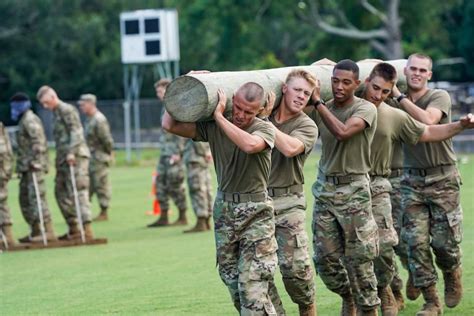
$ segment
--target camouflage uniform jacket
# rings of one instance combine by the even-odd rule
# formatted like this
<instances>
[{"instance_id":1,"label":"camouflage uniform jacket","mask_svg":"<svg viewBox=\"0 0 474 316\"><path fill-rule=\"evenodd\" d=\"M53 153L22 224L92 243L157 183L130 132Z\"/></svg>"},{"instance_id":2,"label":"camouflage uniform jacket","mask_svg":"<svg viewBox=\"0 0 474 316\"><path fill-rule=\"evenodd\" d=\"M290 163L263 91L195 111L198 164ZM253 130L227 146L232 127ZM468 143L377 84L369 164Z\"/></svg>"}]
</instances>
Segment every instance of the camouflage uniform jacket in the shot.
<instances>
[{"instance_id":1,"label":"camouflage uniform jacket","mask_svg":"<svg viewBox=\"0 0 474 316\"><path fill-rule=\"evenodd\" d=\"M47 141L42 123L38 116L34 114L31 110L27 110L22 116L19 124L19 128L17 136L18 147L17 156L16 172L19 173L30 171L32 166L36 170L40 170L44 172L48 172L48 154Z\"/></svg>"},{"instance_id":2,"label":"camouflage uniform jacket","mask_svg":"<svg viewBox=\"0 0 474 316\"><path fill-rule=\"evenodd\" d=\"M64 163L68 154L72 154L78 157L90 157L90 153L85 141L78 111L74 106L60 101L57 107L54 111L54 126L53 133L56 145L56 165L60 165Z\"/></svg>"},{"instance_id":3,"label":"camouflage uniform jacket","mask_svg":"<svg viewBox=\"0 0 474 316\"><path fill-rule=\"evenodd\" d=\"M176 154L182 156L183 154L186 139L182 137L169 133L163 130L162 134L160 138L160 153L162 157L175 155Z\"/></svg>"},{"instance_id":4,"label":"camouflage uniform jacket","mask_svg":"<svg viewBox=\"0 0 474 316\"><path fill-rule=\"evenodd\" d=\"M12 166L13 154L9 138L8 133L2 122L0 122L0 179L10 179L12 172Z\"/></svg>"},{"instance_id":5,"label":"camouflage uniform jacket","mask_svg":"<svg viewBox=\"0 0 474 316\"><path fill-rule=\"evenodd\" d=\"M208 160L207 158L210 154L210 148L208 143L202 142L196 142L188 138L185 145L183 157L186 164L193 163L198 163L199 165L206 166L208 165Z\"/></svg>"},{"instance_id":6,"label":"camouflage uniform jacket","mask_svg":"<svg viewBox=\"0 0 474 316\"><path fill-rule=\"evenodd\" d=\"M91 153L92 158L96 160L101 162L108 163L111 161L111 156L113 148L113 140L110 129L109 124L106 117L98 110L93 116L87 119L85 126L85 135L88 147Z\"/></svg>"}]
</instances>

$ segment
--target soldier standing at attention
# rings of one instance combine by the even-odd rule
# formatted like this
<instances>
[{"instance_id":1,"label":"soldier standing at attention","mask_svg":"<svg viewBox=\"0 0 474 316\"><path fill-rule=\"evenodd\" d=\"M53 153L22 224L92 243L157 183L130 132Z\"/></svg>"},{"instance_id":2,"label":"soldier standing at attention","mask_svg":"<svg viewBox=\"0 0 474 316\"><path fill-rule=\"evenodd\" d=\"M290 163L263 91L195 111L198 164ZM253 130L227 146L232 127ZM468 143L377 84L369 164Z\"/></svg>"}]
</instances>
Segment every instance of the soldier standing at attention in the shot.
<instances>
[{"instance_id":1,"label":"soldier standing at attention","mask_svg":"<svg viewBox=\"0 0 474 316\"><path fill-rule=\"evenodd\" d=\"M48 86L42 86L37 93L37 98L44 108L52 111L54 115L53 122L54 126L53 131L56 148L56 157L55 162L56 166L55 189L55 194L58 205L69 227L68 232L58 238L61 240L72 240L81 238L81 232L78 226L78 221L76 213L70 166L73 166L79 203L79 207L86 239L93 239L93 233L91 225L91 215L89 197L89 170L88 172L90 154L85 141L82 127L78 111L75 107L60 100L57 95L54 89Z\"/></svg>"},{"instance_id":2,"label":"soldier standing at attention","mask_svg":"<svg viewBox=\"0 0 474 316\"><path fill-rule=\"evenodd\" d=\"M433 261L432 248L438 267L442 270L445 284L445 302L448 307L452 308L458 305L462 297L461 262L462 219L463 215L460 203L460 190L461 180L456 164L456 159L451 138L441 142L411 145L404 145L404 174L401 181L402 201L404 208L404 218L401 236L408 244L408 263L414 287L407 293L408 299L416 299L422 293L426 303L420 315L427 315L431 313L441 313L442 309L436 288L438 277ZM427 83L432 77L432 61L430 57L422 54L412 54L408 59L404 72L406 76L408 89L407 95L401 94L395 86L393 93L401 108L417 120L428 125L436 125L451 122L451 99L446 91L428 88Z\"/></svg>"},{"instance_id":3,"label":"soldier standing at attention","mask_svg":"<svg viewBox=\"0 0 474 316\"><path fill-rule=\"evenodd\" d=\"M51 241L57 240L54 234L52 221L50 212L46 198L46 191L45 176L48 171L49 165L47 142L42 122L38 116L31 111L31 103L29 97L23 93L15 93L10 100L12 119L19 122L18 126L17 141L18 146L17 153L16 171L20 178L19 189L19 203L24 218L30 227L31 233L24 237L19 239L20 242L41 242L42 240L38 204L33 175L34 172L36 178L43 217L43 220L47 239Z\"/></svg>"},{"instance_id":4,"label":"soldier standing at attention","mask_svg":"<svg viewBox=\"0 0 474 316\"><path fill-rule=\"evenodd\" d=\"M360 83L358 65L350 60L342 60L334 66L331 82L334 99L326 105L320 98L320 89L314 89L311 102L314 107L310 115L318 126L322 141L322 153L319 165L319 174L312 190L315 197L313 216L313 232L314 262L318 273L328 288L342 297L343 301L341 315L355 315L357 305L360 315L377 315L377 308L380 303L377 293L377 284L372 261L378 254L378 236L377 225L372 213L368 171L370 167L370 147L376 127L377 112L374 105L353 95Z\"/></svg>"},{"instance_id":5,"label":"soldier standing at attention","mask_svg":"<svg viewBox=\"0 0 474 316\"><path fill-rule=\"evenodd\" d=\"M272 152L272 160L268 191L269 196L273 199L275 214L275 233L278 244L278 260L285 287L293 302L298 304L300 315L311 316L316 315L315 298L315 289L309 251L308 235L305 230L305 223L306 201L304 193L304 180L303 167L306 159L311 152L317 139L318 131L316 125L303 111L307 104L315 87L318 83L314 76L303 70L293 70L288 75L282 87L282 98L280 104L270 116L270 120L275 126L275 148ZM272 281L270 288L270 295L279 315L285 314L275 286Z\"/></svg>"},{"instance_id":6,"label":"soldier standing at attention","mask_svg":"<svg viewBox=\"0 0 474 316\"><path fill-rule=\"evenodd\" d=\"M200 232L210 230L210 220L212 209L212 199L209 164L212 159L209 146L207 143L201 142L195 142L189 138L186 142L184 152L184 161L186 165L188 186L192 205L197 218L196 225L192 228L183 232L187 233Z\"/></svg>"},{"instance_id":7,"label":"soldier standing at attention","mask_svg":"<svg viewBox=\"0 0 474 316\"><path fill-rule=\"evenodd\" d=\"M229 121L224 115L227 96L221 88L218 92L219 99L214 114L214 121L193 123L177 122L166 111L163 117L163 128L170 132L199 141L209 142L217 174L218 190L213 212L214 220L217 261L221 278L228 288L235 307L241 315L275 315L275 310L268 294L269 282L272 280L277 263L275 232L274 211L266 192L271 165L271 150L274 145L274 130L271 124L256 117L264 109L263 105L265 101L263 88L256 83L248 82L240 87L232 97L232 117Z\"/></svg>"},{"instance_id":8,"label":"soldier standing at attention","mask_svg":"<svg viewBox=\"0 0 474 316\"><path fill-rule=\"evenodd\" d=\"M185 139L179 136L171 134L163 130L160 140L160 156L157 167L157 175L155 180L156 184L156 199L160 202L161 211L160 218L154 222L148 225L148 227L160 227L170 225L168 217L169 209L169 198L173 200L179 211L179 217L172 225L187 225L187 221L186 212L187 208L184 181L185 177L184 172L184 166L182 158L185 144ZM166 79L162 79L155 83L155 89L158 100L163 101L166 89L170 81Z\"/></svg>"},{"instance_id":9,"label":"soldier standing at attention","mask_svg":"<svg viewBox=\"0 0 474 316\"><path fill-rule=\"evenodd\" d=\"M15 244L15 242L12 231L12 224L10 210L7 203L8 195L8 182L12 174L12 167L13 155L8 133L3 124L3 122L0 122L0 227L2 236L0 241L3 245L3 236L9 245Z\"/></svg>"},{"instance_id":10,"label":"soldier standing at attention","mask_svg":"<svg viewBox=\"0 0 474 316\"><path fill-rule=\"evenodd\" d=\"M87 144L91 153L91 157L89 167L90 184L89 193L89 201L95 193L98 199L101 211L94 221L101 221L108 220L108 211L110 203L111 193L111 187L109 179L109 167L112 161L113 149L113 140L108 121L106 117L98 110L96 105L97 99L95 95L91 94L85 94L80 97L79 103L81 111L87 116L87 120L85 124L85 136Z\"/></svg>"}]
</instances>

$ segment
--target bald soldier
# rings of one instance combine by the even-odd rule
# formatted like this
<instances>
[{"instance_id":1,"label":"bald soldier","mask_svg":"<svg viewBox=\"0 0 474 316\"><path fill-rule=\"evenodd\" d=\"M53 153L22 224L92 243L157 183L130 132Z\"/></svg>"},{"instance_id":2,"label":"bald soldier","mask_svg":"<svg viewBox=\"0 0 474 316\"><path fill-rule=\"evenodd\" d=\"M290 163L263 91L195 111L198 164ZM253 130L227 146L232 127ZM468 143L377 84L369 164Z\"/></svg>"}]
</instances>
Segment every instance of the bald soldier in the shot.
<instances>
[{"instance_id":1,"label":"bald soldier","mask_svg":"<svg viewBox=\"0 0 474 316\"><path fill-rule=\"evenodd\" d=\"M19 203L24 218L30 228L30 234L18 240L21 242L42 242L41 221L44 223L44 227L47 239L51 241L57 240L53 228L52 219L46 197L46 188L45 177L49 168L49 163L47 142L42 122L38 116L31 111L31 103L29 97L23 93L17 93L10 98L12 119L18 122L16 171L20 179L19 188ZM41 211L43 218L40 218L40 211L38 207L39 202L41 206Z\"/></svg>"},{"instance_id":2,"label":"bald soldier","mask_svg":"<svg viewBox=\"0 0 474 316\"><path fill-rule=\"evenodd\" d=\"M445 284L444 298L446 306L452 308L458 305L461 300L463 291L461 277L462 273L461 262L462 221L463 215L460 203L460 190L461 180L456 164L456 157L453 149L452 140L449 138L441 142L411 145L404 145L404 174L401 182L402 200L404 208L404 218L402 230L402 237L408 244L408 263L414 287L407 294L408 298L415 299L421 292L426 302L424 309L434 313L441 311L436 285L438 278L432 256L432 249L438 266L442 270ZM432 61L430 57L422 54L412 54L408 59L404 72L407 78L407 95L402 94L395 88L393 93L402 109L415 119L428 125L446 124L451 122L451 99L446 91L428 88L427 83L432 77Z\"/></svg>"},{"instance_id":3,"label":"bald soldier","mask_svg":"<svg viewBox=\"0 0 474 316\"><path fill-rule=\"evenodd\" d=\"M65 234L59 237L60 240L73 240L81 238L81 231L79 227L79 221L76 214L76 208L74 200L74 194L70 166L73 167L76 187L79 201L79 213L81 216L86 239L93 239L93 233L91 225L91 215L89 197L89 170L88 172L90 153L85 141L82 127L79 116L79 112L75 107L60 100L54 89L48 86L42 86L37 93L37 98L44 108L53 112L53 133L55 141L56 151L56 156L55 163L56 167L55 188L55 194L58 205L69 228Z\"/></svg>"},{"instance_id":4,"label":"bald soldier","mask_svg":"<svg viewBox=\"0 0 474 316\"><path fill-rule=\"evenodd\" d=\"M313 216L313 232L314 262L318 273L328 288L343 298L341 315L355 315L357 309L361 315L377 315L377 308L380 303L377 293L377 284L372 261L378 254L378 238L377 225L372 213L368 171L370 171L370 146L375 132L377 115L375 106L367 101L356 97L354 93L360 83L359 76L359 69L356 63L350 60L342 60L334 66L331 81L333 99L326 106L320 98L319 88L314 89L311 102L310 116L318 126L322 142L322 153L319 165L319 174L312 190L315 197Z\"/></svg>"},{"instance_id":5,"label":"bald soldier","mask_svg":"<svg viewBox=\"0 0 474 316\"><path fill-rule=\"evenodd\" d=\"M270 123L255 117L264 109L263 105L265 101L263 88L256 83L248 82L240 87L232 97L232 116L229 120L224 115L225 106L227 97L221 88L218 92L218 103L214 112L214 121L193 123L177 122L166 111L163 118L163 127L170 132L199 141L209 142L217 175L218 191L214 206L215 234L217 261L221 278L228 288L235 307L241 315L275 315L275 310L268 294L269 281L272 280L277 263L275 232L274 211L266 192L269 177L271 161L271 150L274 145L275 133Z\"/></svg>"},{"instance_id":6,"label":"bald soldier","mask_svg":"<svg viewBox=\"0 0 474 316\"><path fill-rule=\"evenodd\" d=\"M111 187L109 179L109 168L112 161L113 149L113 140L108 121L102 112L98 110L96 105L97 99L95 95L91 94L83 94L78 102L80 106L81 111L86 115L87 119L85 125L85 136L87 144L91 153L91 157L89 167L89 177L90 181L89 194L90 201L95 193L98 199L101 212L93 221L101 221L108 220L108 212L111 196Z\"/></svg>"},{"instance_id":7,"label":"bald soldier","mask_svg":"<svg viewBox=\"0 0 474 316\"><path fill-rule=\"evenodd\" d=\"M303 167L307 157L311 152L317 139L318 131L316 125L303 111L308 102L315 87L318 83L315 77L308 72L297 68L289 73L282 87L282 98L279 105L270 116L270 121L275 125L275 147L272 152L272 165L270 176L268 192L274 203L276 227L276 239L278 243L278 260L285 287L292 301L298 305L300 315L311 316L316 314L315 297L315 289L309 249L308 237L305 229L306 217L306 202L303 185L304 181ZM277 310L278 314L285 314L273 281L270 288L273 303Z\"/></svg>"},{"instance_id":8,"label":"bald soldier","mask_svg":"<svg viewBox=\"0 0 474 316\"><path fill-rule=\"evenodd\" d=\"M10 210L7 203L8 195L8 182L12 174L12 168L13 154L9 138L8 133L2 122L0 120L0 228L1 232L0 241L4 248L14 244L15 242L12 231L12 224Z\"/></svg>"}]
</instances>

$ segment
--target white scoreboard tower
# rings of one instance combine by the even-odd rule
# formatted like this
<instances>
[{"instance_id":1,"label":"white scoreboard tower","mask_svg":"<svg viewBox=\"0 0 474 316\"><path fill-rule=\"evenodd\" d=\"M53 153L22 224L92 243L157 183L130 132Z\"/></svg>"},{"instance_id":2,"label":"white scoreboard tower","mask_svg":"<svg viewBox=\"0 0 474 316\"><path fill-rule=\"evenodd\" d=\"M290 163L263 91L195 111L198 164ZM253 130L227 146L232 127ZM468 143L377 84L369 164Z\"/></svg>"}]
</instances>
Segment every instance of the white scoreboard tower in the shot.
<instances>
[{"instance_id":1,"label":"white scoreboard tower","mask_svg":"<svg viewBox=\"0 0 474 316\"><path fill-rule=\"evenodd\" d=\"M140 144L140 120L139 99L142 82L144 65L153 65L160 78L167 78L171 79L179 75L179 62L180 58L179 41L178 17L176 9L151 9L120 13L120 20L121 44L121 59L124 71L124 88L125 94L124 111L125 139L127 154L127 161L131 161L131 130L130 109L133 104L135 136L135 144Z\"/></svg>"}]
</instances>

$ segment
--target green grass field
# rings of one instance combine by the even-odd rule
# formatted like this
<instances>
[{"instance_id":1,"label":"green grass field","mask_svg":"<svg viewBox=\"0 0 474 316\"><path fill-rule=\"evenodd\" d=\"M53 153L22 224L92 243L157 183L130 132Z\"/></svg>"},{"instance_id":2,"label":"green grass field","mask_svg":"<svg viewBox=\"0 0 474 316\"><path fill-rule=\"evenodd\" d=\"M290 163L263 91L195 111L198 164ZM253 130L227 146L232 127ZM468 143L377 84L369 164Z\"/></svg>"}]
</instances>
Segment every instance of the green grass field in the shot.
<instances>
[{"instance_id":1,"label":"green grass field","mask_svg":"<svg viewBox=\"0 0 474 316\"><path fill-rule=\"evenodd\" d=\"M0 315L86 315L109 314L132 315L236 315L226 288L219 278L215 262L214 238L212 233L182 234L182 228L145 229L146 224L155 219L144 214L152 207L151 186L151 177L157 155L153 150L142 154L146 161L126 167L123 162L123 154L119 153L116 166L111 169L113 192L111 218L108 222L94 223L93 227L97 237L108 237L108 245L27 251L0 254ZM445 309L445 315L474 315L474 256L474 156L463 156L470 161L459 166L463 177L462 202L464 210L464 240L462 245L464 254L464 301L454 310ZM318 315L339 315L340 299L327 290L320 279L316 276ZM9 203L14 221L14 233L17 238L28 234L28 229L21 215L17 201L18 193L18 180L11 180ZM306 164L305 173L307 182L306 191L308 199L307 228L309 233L313 200L309 189L316 176L317 155L312 155ZM54 199L52 173L48 177L48 198L57 235L65 232L66 226ZM289 315L297 315L297 308L285 293L278 271L276 281ZM399 315L414 315L423 303L420 297L416 302L407 302L407 308ZM98 205L94 200L93 207L94 216L98 213ZM195 218L189 210L192 225ZM438 287L442 291L443 281ZM407 275L403 270L405 280Z\"/></svg>"}]
</instances>

